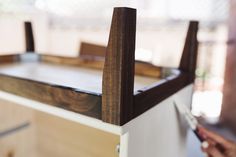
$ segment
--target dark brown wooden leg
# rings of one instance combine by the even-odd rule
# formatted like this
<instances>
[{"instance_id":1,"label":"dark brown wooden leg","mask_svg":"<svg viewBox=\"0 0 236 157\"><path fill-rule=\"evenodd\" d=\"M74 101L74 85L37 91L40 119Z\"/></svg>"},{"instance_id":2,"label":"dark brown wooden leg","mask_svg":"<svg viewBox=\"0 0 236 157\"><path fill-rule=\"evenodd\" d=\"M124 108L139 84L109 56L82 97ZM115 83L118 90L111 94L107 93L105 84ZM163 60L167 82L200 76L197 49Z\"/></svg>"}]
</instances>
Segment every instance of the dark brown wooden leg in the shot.
<instances>
[{"instance_id":1,"label":"dark brown wooden leg","mask_svg":"<svg viewBox=\"0 0 236 157\"><path fill-rule=\"evenodd\" d=\"M190 74L189 81L189 82L193 82L195 77L196 64L197 60L198 42L197 38L198 26L198 22L195 21L191 21L189 25L189 26L188 30L184 47L182 57L180 62L179 69L184 72L188 72Z\"/></svg>"},{"instance_id":2,"label":"dark brown wooden leg","mask_svg":"<svg viewBox=\"0 0 236 157\"><path fill-rule=\"evenodd\" d=\"M118 125L122 125L128 121L132 118L133 107L134 73L134 66L135 60L134 56L135 50L136 19L136 10L129 8L115 8L113 14L112 23L110 33L109 40L106 52L105 63L103 72L102 107L102 120L106 122Z\"/></svg>"},{"instance_id":3,"label":"dark brown wooden leg","mask_svg":"<svg viewBox=\"0 0 236 157\"><path fill-rule=\"evenodd\" d=\"M33 31L31 22L26 22L24 23L25 31L25 38L26 48L26 52L30 52L31 53L35 51L34 40Z\"/></svg>"}]
</instances>

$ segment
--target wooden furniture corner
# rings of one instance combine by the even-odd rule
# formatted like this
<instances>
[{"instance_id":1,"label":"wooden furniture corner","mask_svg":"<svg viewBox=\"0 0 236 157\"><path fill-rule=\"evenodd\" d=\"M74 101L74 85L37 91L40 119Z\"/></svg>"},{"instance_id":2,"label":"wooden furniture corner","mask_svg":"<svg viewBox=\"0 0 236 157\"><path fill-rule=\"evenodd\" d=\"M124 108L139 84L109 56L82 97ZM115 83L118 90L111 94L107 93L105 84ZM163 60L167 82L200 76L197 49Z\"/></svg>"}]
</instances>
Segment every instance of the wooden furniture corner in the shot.
<instances>
[{"instance_id":1,"label":"wooden furniture corner","mask_svg":"<svg viewBox=\"0 0 236 157\"><path fill-rule=\"evenodd\" d=\"M115 8L114 10L110 32L109 40L106 52L105 63L103 73L102 99L102 120L113 124L122 125L128 121L132 118L133 106L134 75L134 66L135 60L134 56L135 52L135 45L136 23L136 10L128 8Z\"/></svg>"},{"instance_id":2,"label":"wooden furniture corner","mask_svg":"<svg viewBox=\"0 0 236 157\"><path fill-rule=\"evenodd\" d=\"M195 73L198 43L197 40L198 22L192 21L189 26L181 60L178 68L168 68L170 75L166 77L161 77L162 71L166 69L165 67L159 67L146 62L135 61L136 9L121 7L114 9L110 31L108 46L104 47L87 43L82 43L81 48L81 56L75 57L63 57L33 53L0 56L0 68L6 65L17 64L17 69L19 64L25 64L25 57L32 55L28 58L35 59L30 61L39 65L49 64L53 67L63 65L74 68L88 68L103 71L102 78L102 91L100 92L82 90L80 87L71 87L66 84L59 84L50 82L31 79L27 77L21 77L15 76L10 73L4 73L0 72L0 90L1 90L34 100L81 114L103 120L105 122L121 126L145 112L173 94L193 82ZM25 22L26 52L35 52L34 38L32 26L30 22ZM134 91L135 75L137 75L159 79L161 80L136 91ZM89 55L91 57L85 57Z\"/></svg>"}]
</instances>

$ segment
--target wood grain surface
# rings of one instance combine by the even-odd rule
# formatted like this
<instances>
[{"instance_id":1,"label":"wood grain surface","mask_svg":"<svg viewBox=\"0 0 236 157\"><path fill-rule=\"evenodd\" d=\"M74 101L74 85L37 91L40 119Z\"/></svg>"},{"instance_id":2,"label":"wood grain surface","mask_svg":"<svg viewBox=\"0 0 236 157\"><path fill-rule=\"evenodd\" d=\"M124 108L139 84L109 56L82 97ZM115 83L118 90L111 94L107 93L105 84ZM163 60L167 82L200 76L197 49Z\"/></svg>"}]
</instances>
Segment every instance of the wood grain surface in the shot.
<instances>
[{"instance_id":1,"label":"wood grain surface","mask_svg":"<svg viewBox=\"0 0 236 157\"><path fill-rule=\"evenodd\" d=\"M69 110L101 119L101 104L102 82L102 71L98 70L76 67L67 66L50 64L44 63L13 63L11 64L6 64L0 65L0 81L5 83L0 83L0 89L9 92L32 99ZM158 79L151 78L139 76L135 76L134 92L158 81Z\"/></svg>"},{"instance_id":2,"label":"wood grain surface","mask_svg":"<svg viewBox=\"0 0 236 157\"><path fill-rule=\"evenodd\" d=\"M136 24L136 10L129 8L115 8L113 14L111 27L110 32L109 40L106 53L105 62L103 73L103 79L102 102L102 120L106 122L118 125L122 125L131 119L133 112L133 99L134 77L134 66L135 60L134 56L135 52L135 46Z\"/></svg>"},{"instance_id":3,"label":"wood grain surface","mask_svg":"<svg viewBox=\"0 0 236 157\"><path fill-rule=\"evenodd\" d=\"M169 79L165 79L159 82L158 82L152 86L146 87L145 89L137 91L139 92L135 94L134 99L135 104L134 109L134 118L138 116L154 106L159 103L165 99L169 97L181 89L189 84L189 75L187 74L181 74Z\"/></svg>"},{"instance_id":4,"label":"wood grain surface","mask_svg":"<svg viewBox=\"0 0 236 157\"><path fill-rule=\"evenodd\" d=\"M77 123L69 121L53 116L40 112L35 112L35 119L37 127L37 133L36 131L37 140L37 144L38 156L43 157L117 157L119 156L116 151L116 147L120 142L120 136L116 135L106 132Z\"/></svg>"},{"instance_id":5,"label":"wood grain surface","mask_svg":"<svg viewBox=\"0 0 236 157\"><path fill-rule=\"evenodd\" d=\"M85 42L81 42L80 47L79 56L82 58L97 59L95 58L100 59L98 58L103 59L105 58L106 47L104 46L91 43Z\"/></svg>"},{"instance_id":6,"label":"wood grain surface","mask_svg":"<svg viewBox=\"0 0 236 157\"><path fill-rule=\"evenodd\" d=\"M118 157L119 155L116 151L116 147L120 142L120 136L97 129L90 127L55 116L28 108L12 102L0 99L0 131L5 130L12 127L22 123L26 121L30 121L30 126L22 130L16 132L5 137L0 138L0 156L3 157L68 157L66 156L73 157Z\"/></svg>"},{"instance_id":7,"label":"wood grain surface","mask_svg":"<svg viewBox=\"0 0 236 157\"><path fill-rule=\"evenodd\" d=\"M36 145L35 140L35 136L34 111L28 108L23 107L6 100L0 99L0 132L3 132L14 127L22 124L29 121L30 125L29 126L21 130L16 131L13 133L5 135L0 137L0 156L3 157L25 157L29 156L32 157L36 157L36 151L35 147Z\"/></svg>"},{"instance_id":8,"label":"wood grain surface","mask_svg":"<svg viewBox=\"0 0 236 157\"><path fill-rule=\"evenodd\" d=\"M0 78L0 82L4 82L5 83L0 83L0 89L4 91L8 92L21 96L38 101L44 103L62 108L71 111L100 119L101 119L101 96L74 90L72 88L68 88L51 84L48 84L40 82L24 79L22 79L10 76L2 75L1 73Z\"/></svg>"}]
</instances>

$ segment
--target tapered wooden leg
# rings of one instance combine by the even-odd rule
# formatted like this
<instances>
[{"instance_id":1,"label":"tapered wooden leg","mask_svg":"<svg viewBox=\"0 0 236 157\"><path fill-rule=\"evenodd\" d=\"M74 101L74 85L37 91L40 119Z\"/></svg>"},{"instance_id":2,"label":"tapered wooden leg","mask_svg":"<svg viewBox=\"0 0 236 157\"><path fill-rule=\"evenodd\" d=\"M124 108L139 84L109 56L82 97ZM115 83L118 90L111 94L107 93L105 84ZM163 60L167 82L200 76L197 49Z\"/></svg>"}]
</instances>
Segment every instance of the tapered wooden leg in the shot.
<instances>
[{"instance_id":1,"label":"tapered wooden leg","mask_svg":"<svg viewBox=\"0 0 236 157\"><path fill-rule=\"evenodd\" d=\"M134 75L134 67L135 59L134 55L135 51L135 45L136 23L136 10L129 8L115 8L113 14L112 22L109 39L108 46L107 46L105 62L103 73L102 106L102 120L106 122L118 125L122 125L128 121L132 118L133 106Z\"/></svg>"},{"instance_id":2,"label":"tapered wooden leg","mask_svg":"<svg viewBox=\"0 0 236 157\"><path fill-rule=\"evenodd\" d=\"M189 82L193 82L195 77L196 64L197 60L198 42L197 38L198 26L198 22L194 21L191 21L189 25L189 26L188 30L184 47L182 57L180 63L179 68L181 71L190 73Z\"/></svg>"},{"instance_id":3,"label":"tapered wooden leg","mask_svg":"<svg viewBox=\"0 0 236 157\"><path fill-rule=\"evenodd\" d=\"M31 22L26 22L24 23L25 31L25 38L26 48L26 52L31 52L31 53L35 51L34 39L32 26Z\"/></svg>"}]
</instances>

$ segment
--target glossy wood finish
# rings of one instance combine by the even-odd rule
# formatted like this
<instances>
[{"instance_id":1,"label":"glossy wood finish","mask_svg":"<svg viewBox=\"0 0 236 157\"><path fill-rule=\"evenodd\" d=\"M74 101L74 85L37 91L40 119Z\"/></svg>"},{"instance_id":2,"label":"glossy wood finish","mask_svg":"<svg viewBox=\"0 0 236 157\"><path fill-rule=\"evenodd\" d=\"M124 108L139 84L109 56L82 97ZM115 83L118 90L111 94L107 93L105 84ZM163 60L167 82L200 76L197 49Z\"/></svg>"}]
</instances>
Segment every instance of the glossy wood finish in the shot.
<instances>
[{"instance_id":1,"label":"glossy wood finish","mask_svg":"<svg viewBox=\"0 0 236 157\"><path fill-rule=\"evenodd\" d=\"M122 125L131 119L133 112L133 99L134 77L134 66L135 60L134 56L135 50L136 21L136 10L128 8L115 8L114 10L110 32L109 40L107 49L106 54L105 63L103 73L103 80L102 103L102 119L103 121L118 125Z\"/></svg>"}]
</instances>

